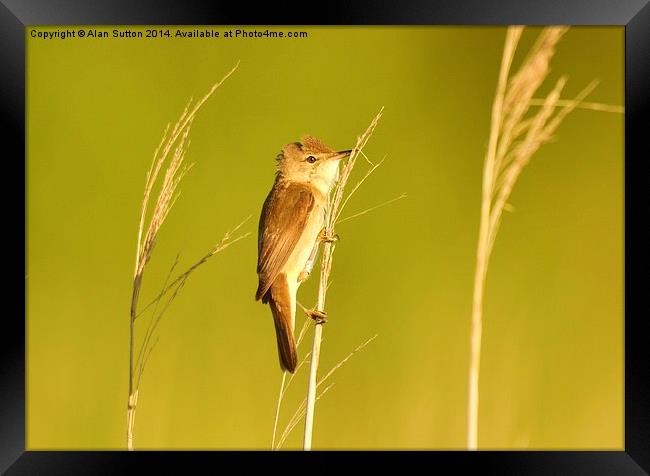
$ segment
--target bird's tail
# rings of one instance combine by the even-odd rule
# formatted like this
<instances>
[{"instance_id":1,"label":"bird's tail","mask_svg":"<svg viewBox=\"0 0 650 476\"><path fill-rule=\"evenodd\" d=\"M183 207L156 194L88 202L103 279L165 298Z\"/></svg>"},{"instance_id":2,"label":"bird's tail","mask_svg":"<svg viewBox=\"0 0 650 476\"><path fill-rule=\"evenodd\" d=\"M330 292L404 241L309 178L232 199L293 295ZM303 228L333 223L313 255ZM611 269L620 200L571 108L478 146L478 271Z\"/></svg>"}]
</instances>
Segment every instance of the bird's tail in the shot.
<instances>
[{"instance_id":1,"label":"bird's tail","mask_svg":"<svg viewBox=\"0 0 650 476\"><path fill-rule=\"evenodd\" d=\"M297 365L297 352L293 329L293 314L294 310L291 304L291 296L286 277L281 274L275 281L268 292L268 302L271 309L274 320L280 365L282 369L294 373Z\"/></svg>"}]
</instances>

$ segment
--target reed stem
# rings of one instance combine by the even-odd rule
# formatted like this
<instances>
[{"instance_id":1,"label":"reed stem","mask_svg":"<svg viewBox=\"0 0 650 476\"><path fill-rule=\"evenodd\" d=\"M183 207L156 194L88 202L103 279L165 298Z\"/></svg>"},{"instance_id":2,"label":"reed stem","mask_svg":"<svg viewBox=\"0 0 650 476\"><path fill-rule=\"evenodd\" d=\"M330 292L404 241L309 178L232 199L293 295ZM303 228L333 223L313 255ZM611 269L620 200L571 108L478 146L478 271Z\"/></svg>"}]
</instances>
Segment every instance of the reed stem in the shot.
<instances>
[{"instance_id":1,"label":"reed stem","mask_svg":"<svg viewBox=\"0 0 650 476\"><path fill-rule=\"evenodd\" d=\"M185 174L191 166L184 166L185 153L189 144L188 138L193 119L200 108L214 92L238 68L239 62L189 110L189 102L172 130L166 128L159 146L155 150L150 168L147 175L139 217L135 264L129 318L129 371L126 438L128 451L133 451L134 427L137 408L140 382L147 360L155 344L149 345L150 339L166 308L175 297L191 273L208 259L219 251L242 238L230 239L230 232L204 257L182 274L153 301L156 305L137 359L135 357L135 323L138 316L138 306L143 277L147 264L150 260L159 231L178 196L177 187ZM157 305L173 287L174 291L161 312L156 314ZM152 210L149 205L152 190L157 182L161 186ZM163 175L159 175L165 162L167 167Z\"/></svg>"},{"instance_id":2,"label":"reed stem","mask_svg":"<svg viewBox=\"0 0 650 476\"><path fill-rule=\"evenodd\" d=\"M373 132L383 112L383 107L362 135L357 140L356 146L352 151L344 166L339 179L334 189L328 198L328 202L325 212L325 224L324 228L325 236L329 238L335 236L334 229L339 214L346 202L343 196L346 185L357 159ZM317 377L322 337L322 323L316 323L314 330L314 335L311 354L310 371L305 416L305 428L303 442L303 449L307 451L312 449L312 441L317 385ZM332 257L335 247L334 241L327 240L324 244L321 266L317 310L321 312L325 312L325 303L332 263Z\"/></svg>"}]
</instances>

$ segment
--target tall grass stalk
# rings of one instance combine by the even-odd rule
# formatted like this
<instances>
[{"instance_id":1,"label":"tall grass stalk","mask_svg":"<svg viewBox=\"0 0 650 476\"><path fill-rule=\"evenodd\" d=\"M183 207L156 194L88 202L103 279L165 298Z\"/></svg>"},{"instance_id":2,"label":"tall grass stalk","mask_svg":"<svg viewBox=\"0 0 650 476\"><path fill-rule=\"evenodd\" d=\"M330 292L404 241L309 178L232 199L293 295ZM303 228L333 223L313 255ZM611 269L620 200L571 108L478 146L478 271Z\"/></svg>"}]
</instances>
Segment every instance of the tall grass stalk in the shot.
<instances>
[{"instance_id":1,"label":"tall grass stalk","mask_svg":"<svg viewBox=\"0 0 650 476\"><path fill-rule=\"evenodd\" d=\"M182 179L191 166L185 164L185 156L189 143L189 135L194 117L201 107L216 90L238 67L239 62L190 109L191 100L171 131L169 125L165 129L162 139L154 154L150 168L147 174L137 234L137 246L131 300L129 322L129 375L126 437L128 450L133 450L134 428L141 380L148 360L157 341L152 343L152 338L166 310L185 284L191 273L213 256L247 235L233 238L232 234L243 225L243 222L227 234L204 256L169 283L178 262L178 256L172 267L160 293L148 304L142 310L138 310L141 288L146 267L150 260L161 228L178 197L177 188ZM152 312L137 357L135 355L135 323L142 313L151 308ZM154 187L160 187L152 210L150 210L150 200ZM165 172L160 174L165 165Z\"/></svg>"},{"instance_id":2,"label":"tall grass stalk","mask_svg":"<svg viewBox=\"0 0 650 476\"><path fill-rule=\"evenodd\" d=\"M275 449L279 449L284 443L293 430L305 415L307 400L305 397L292 416L288 421ZM317 390L327 380L343 365L354 355L359 352L378 337L377 333L375 335L359 345L345 357L329 370L325 375L319 379L316 385ZM330 390L334 383L331 383L316 396L316 402L321 398ZM312 353L308 353L301 362L298 367L299 369L309 358ZM293 379L294 373L290 380Z\"/></svg>"},{"instance_id":3,"label":"tall grass stalk","mask_svg":"<svg viewBox=\"0 0 650 476\"><path fill-rule=\"evenodd\" d=\"M520 174L540 146L551 140L557 128L565 117L576 108L610 112L621 112L623 108L595 103L586 103L582 100L594 89L597 83L593 82L580 92L575 99L559 99L567 80L564 76L559 79L544 99L532 98L546 79L550 70L549 64L555 52L556 46L568 28L564 27L550 27L543 29L518 71L511 76L511 65L524 27L511 26L507 30L495 96L492 108L490 136L483 168L482 191L479 233L477 245L472 307L467 419L467 448L475 451L478 445L479 378L480 368L484 291L489 260L504 209L509 209L507 201Z\"/></svg>"},{"instance_id":4,"label":"tall grass stalk","mask_svg":"<svg viewBox=\"0 0 650 476\"><path fill-rule=\"evenodd\" d=\"M350 156L344 166L339 179L333 191L328 198L328 203L325 213L325 236L334 237L334 226L347 200L343 201L345 187L359 155L371 136L381 117L383 111L383 107L373 120L367 129L359 138ZM308 382L308 390L306 403L305 422L303 445L303 450L311 450L317 382L317 377L323 329L322 323L316 323L314 327L314 334L311 353L310 370ZM325 311L326 296L332 264L333 254L335 247L335 243L331 241L326 241L323 246L323 253L321 261L320 278L317 304L316 309L321 312Z\"/></svg>"},{"instance_id":5,"label":"tall grass stalk","mask_svg":"<svg viewBox=\"0 0 650 476\"><path fill-rule=\"evenodd\" d=\"M282 376L280 389L276 406L271 445L272 450L276 450L276 442L277 428L279 421L281 406L289 386L302 367L310 356L309 352L298 365L294 373L291 374L287 383L287 372L283 372ZM304 322L296 342L296 348L299 348L306 333L308 327L310 314L308 309L303 306L300 302L296 302L300 306L304 312L307 318Z\"/></svg>"}]
</instances>

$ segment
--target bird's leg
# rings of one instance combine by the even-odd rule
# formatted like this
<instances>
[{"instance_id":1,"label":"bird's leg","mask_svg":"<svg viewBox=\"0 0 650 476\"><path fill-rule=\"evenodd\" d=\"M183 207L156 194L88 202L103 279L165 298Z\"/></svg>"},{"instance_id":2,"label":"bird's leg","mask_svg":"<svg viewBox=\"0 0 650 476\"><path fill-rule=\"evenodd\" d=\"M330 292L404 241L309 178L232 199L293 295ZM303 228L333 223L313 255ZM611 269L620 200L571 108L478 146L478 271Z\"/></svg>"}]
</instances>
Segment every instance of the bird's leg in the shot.
<instances>
[{"instance_id":1,"label":"bird's leg","mask_svg":"<svg viewBox=\"0 0 650 476\"><path fill-rule=\"evenodd\" d=\"M327 228L323 228L318 235L319 241L326 243L332 243L338 241L340 238L338 234L332 234L325 229Z\"/></svg>"},{"instance_id":2,"label":"bird's leg","mask_svg":"<svg viewBox=\"0 0 650 476\"><path fill-rule=\"evenodd\" d=\"M301 283L305 281L310 275L313 268L320 243L323 242L327 243L327 242L331 243L335 242L339 240L338 234L330 235L329 236L325 228L324 228L318 233L318 238L315 243L309 258L306 263L304 268L298 276L298 282Z\"/></svg>"},{"instance_id":3,"label":"bird's leg","mask_svg":"<svg viewBox=\"0 0 650 476\"><path fill-rule=\"evenodd\" d=\"M320 242L321 241L317 240L316 241L312 250L309 258L306 263L304 268L301 272L298 277L298 282L301 283L305 281L310 275L314 265Z\"/></svg>"},{"instance_id":4,"label":"bird's leg","mask_svg":"<svg viewBox=\"0 0 650 476\"><path fill-rule=\"evenodd\" d=\"M314 320L316 325L323 324L328 321L327 320L327 314L325 311L321 311L314 309L312 310L306 311L313 320Z\"/></svg>"}]
</instances>

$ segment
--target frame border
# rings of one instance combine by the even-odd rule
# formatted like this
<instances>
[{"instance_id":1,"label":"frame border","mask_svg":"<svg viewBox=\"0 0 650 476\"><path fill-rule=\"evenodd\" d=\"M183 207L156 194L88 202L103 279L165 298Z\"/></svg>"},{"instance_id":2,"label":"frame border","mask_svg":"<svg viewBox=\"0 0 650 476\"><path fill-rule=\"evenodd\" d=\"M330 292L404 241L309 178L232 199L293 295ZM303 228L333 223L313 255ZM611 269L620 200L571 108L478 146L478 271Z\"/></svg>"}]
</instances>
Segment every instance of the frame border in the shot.
<instances>
[{"instance_id":1,"label":"frame border","mask_svg":"<svg viewBox=\"0 0 650 476\"><path fill-rule=\"evenodd\" d=\"M490 3L480 0L439 0L435 3L424 0L404 0L398 3L368 0L349 2L338 0L318 5L318 10L310 12L301 4L292 8L287 2L249 5L238 2L224 4L168 0L114 1L54 0L0 0L0 59L3 69L0 79L0 102L5 143L9 143L16 155L26 157L25 126L25 51L26 27L35 25L82 24L108 25L115 24L214 24L260 24L455 25L560 24L583 25L625 25L625 222L625 250L642 250L650 241L650 235L633 216L647 211L648 199L642 182L642 165L650 156L646 124L650 123L650 0L504 0ZM635 475L650 472L650 365L650 347L645 342L643 315L636 309L645 309L643 282L631 277L648 271L648 251L634 254L632 261L625 252L625 451L465 451L399 452L370 452L372 460L383 465L400 460L406 455L412 461L452 464L461 470L518 474L536 474ZM224 452L161 452L139 451L131 453L117 451L67 452L26 451L25 414L25 311L12 302L5 323L0 354L0 469L8 474L109 474L148 471L164 463L166 471L187 471L188 464L232 463L249 462L248 456ZM299 453L291 463L311 462L318 454ZM6 160L26 175L25 162ZM5 203L13 204L14 195L3 189ZM22 209L23 231L26 240L26 206ZM16 214L16 222L20 222L18 206L4 208ZM25 272L28 258L25 240L23 267ZM27 279L25 275L24 292L26 297Z\"/></svg>"}]
</instances>

